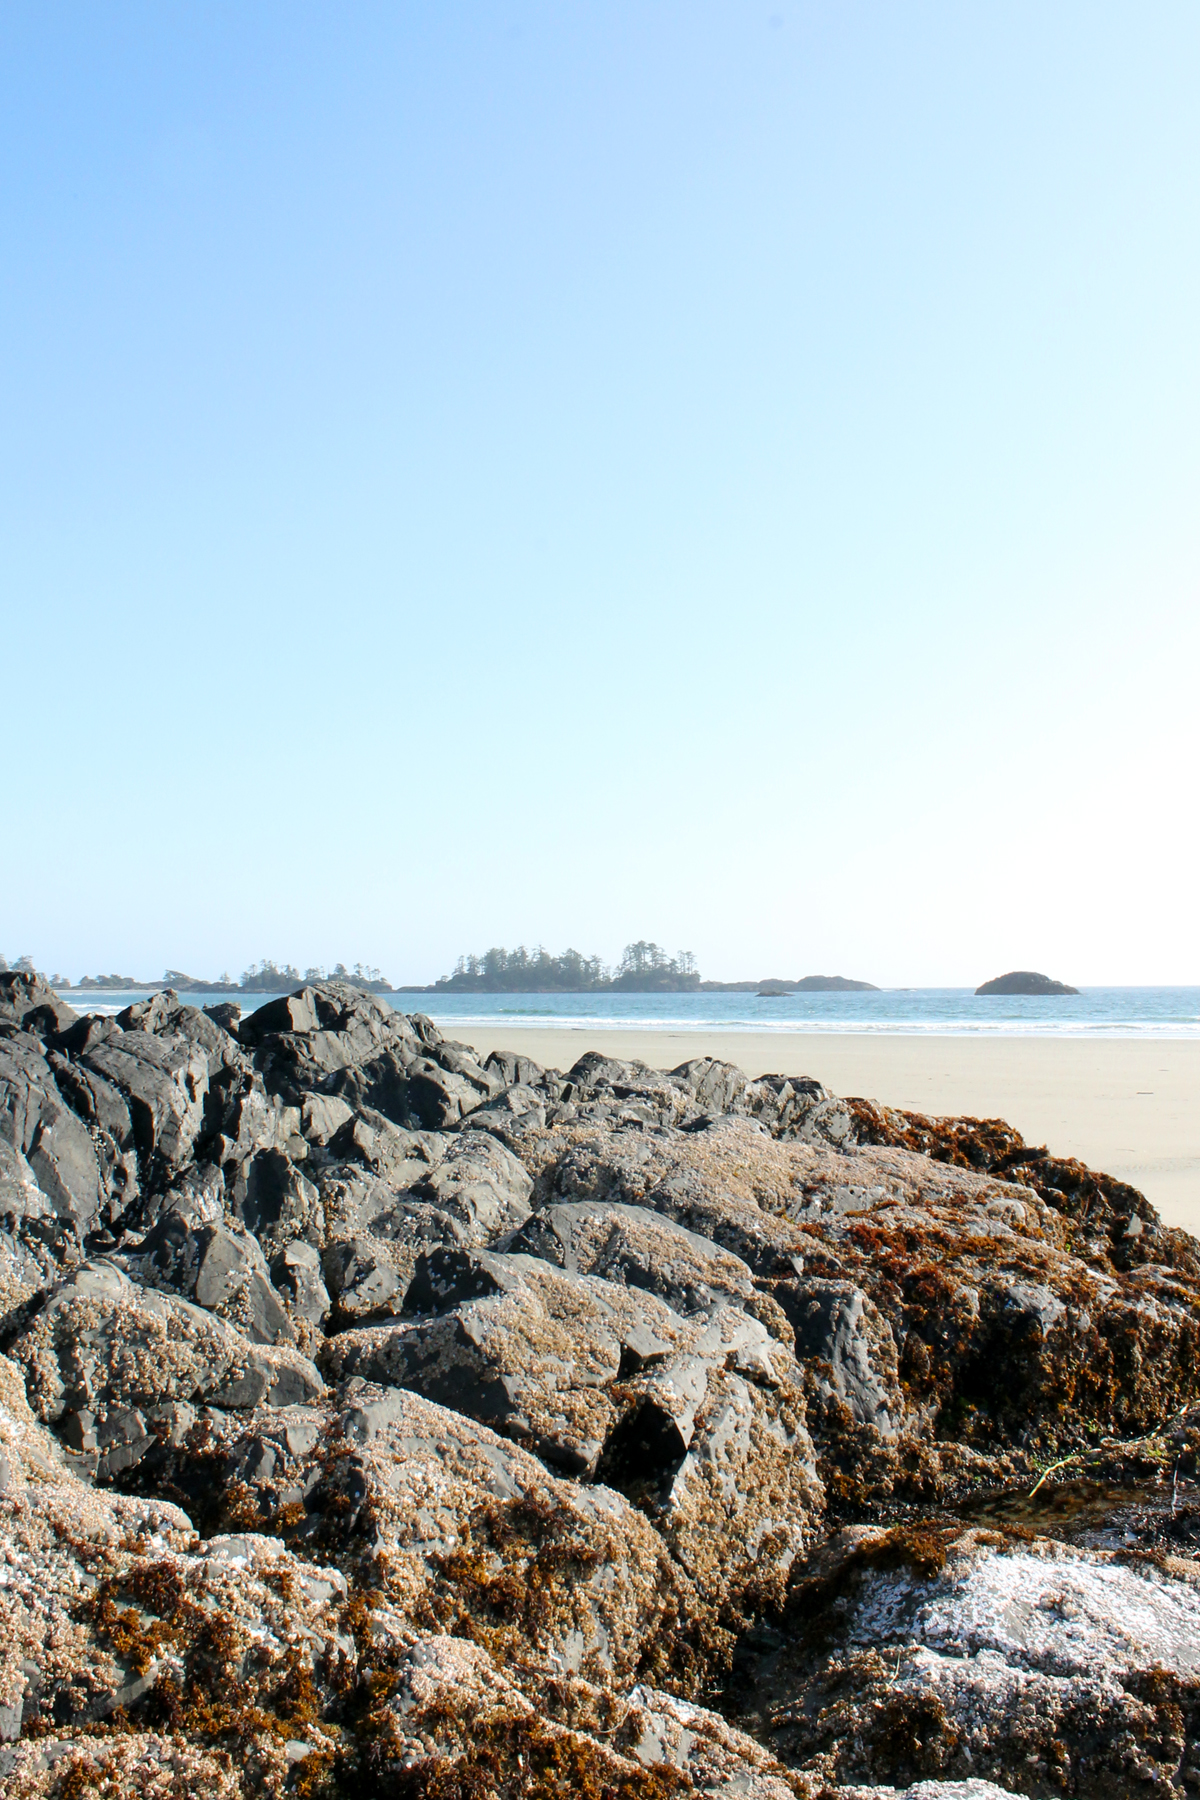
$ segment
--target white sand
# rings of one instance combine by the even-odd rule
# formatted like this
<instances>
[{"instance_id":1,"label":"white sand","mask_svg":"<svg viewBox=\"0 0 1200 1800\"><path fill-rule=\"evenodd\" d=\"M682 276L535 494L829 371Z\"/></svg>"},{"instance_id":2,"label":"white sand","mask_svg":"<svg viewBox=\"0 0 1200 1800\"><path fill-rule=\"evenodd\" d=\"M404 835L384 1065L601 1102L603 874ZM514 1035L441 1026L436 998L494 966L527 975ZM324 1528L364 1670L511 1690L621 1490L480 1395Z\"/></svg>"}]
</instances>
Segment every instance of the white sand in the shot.
<instances>
[{"instance_id":1,"label":"white sand","mask_svg":"<svg viewBox=\"0 0 1200 1800\"><path fill-rule=\"evenodd\" d=\"M474 1045L483 1054L502 1047L565 1070L588 1048L666 1068L705 1054L735 1063L752 1076L770 1072L813 1075L841 1095L858 1095L925 1112L1006 1118L1031 1144L1047 1144L1053 1153L1076 1157L1141 1189L1167 1221L1200 1235L1200 1040L1085 1040L695 1032L644 1032L587 1028L538 1030L446 1025L445 1034Z\"/></svg>"}]
</instances>

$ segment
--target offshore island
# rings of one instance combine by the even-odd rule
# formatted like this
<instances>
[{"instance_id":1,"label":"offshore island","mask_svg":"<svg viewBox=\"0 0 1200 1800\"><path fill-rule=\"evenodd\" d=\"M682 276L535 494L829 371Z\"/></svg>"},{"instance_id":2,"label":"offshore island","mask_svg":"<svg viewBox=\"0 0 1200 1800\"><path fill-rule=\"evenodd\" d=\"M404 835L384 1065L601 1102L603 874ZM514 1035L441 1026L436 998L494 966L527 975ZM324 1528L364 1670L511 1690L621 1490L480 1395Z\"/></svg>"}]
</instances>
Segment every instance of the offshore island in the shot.
<instances>
[{"instance_id":1,"label":"offshore island","mask_svg":"<svg viewBox=\"0 0 1200 1800\"><path fill-rule=\"evenodd\" d=\"M289 963L264 958L235 981L226 973L212 980L168 968L161 981L145 981L119 974L84 976L76 983L57 973L49 981L58 992L103 993L168 988L177 993L247 995L284 993L302 981L314 983L330 980L375 993L566 993L751 992L771 995L810 992L880 991L870 983L834 976L812 975L793 980L772 978L724 982L702 980L691 952L671 956L656 942L640 940L627 946L615 968L607 968L599 957L587 957L572 948L555 957L539 946L533 950L494 948L481 955L460 956L453 973L430 984L391 984L378 969L357 962L351 970L339 961L331 970L313 966L303 972ZM17 972L34 973L32 959L23 956L13 966ZM0 973L10 965L0 956Z\"/></svg>"},{"instance_id":2,"label":"offshore island","mask_svg":"<svg viewBox=\"0 0 1200 1800\"><path fill-rule=\"evenodd\" d=\"M1200 1244L1163 1221L1138 1188L1022 1136L1000 1118L939 1117L836 1091L816 1075L753 1074L708 1055L660 1068L588 1047L563 1069L510 1049L481 1053L350 981L312 980L252 1011L163 991L110 1017L76 1010L34 971L0 972L0 1775L15 1800L113 1796L421 1800L677 1800L945 1800L1186 1793L1200 1764Z\"/></svg>"}]
</instances>

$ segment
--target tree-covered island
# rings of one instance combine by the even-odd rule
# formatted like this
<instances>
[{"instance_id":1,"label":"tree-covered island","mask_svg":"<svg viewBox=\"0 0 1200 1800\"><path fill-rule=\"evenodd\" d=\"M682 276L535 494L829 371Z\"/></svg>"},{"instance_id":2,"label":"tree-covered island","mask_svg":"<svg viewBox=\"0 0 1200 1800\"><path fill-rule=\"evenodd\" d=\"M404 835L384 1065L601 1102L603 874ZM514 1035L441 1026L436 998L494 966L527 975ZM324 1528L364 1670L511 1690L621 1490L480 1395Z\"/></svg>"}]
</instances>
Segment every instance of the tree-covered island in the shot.
<instances>
[{"instance_id":1,"label":"tree-covered island","mask_svg":"<svg viewBox=\"0 0 1200 1800\"><path fill-rule=\"evenodd\" d=\"M555 957L540 946L531 951L522 945L511 951L496 946L483 954L460 957L452 974L437 981L432 991L505 992L580 992L603 991L646 992L696 991L701 984L694 955L683 950L672 958L659 944L642 940L626 946L616 970L607 968L598 957L586 957L572 948Z\"/></svg>"}]
</instances>

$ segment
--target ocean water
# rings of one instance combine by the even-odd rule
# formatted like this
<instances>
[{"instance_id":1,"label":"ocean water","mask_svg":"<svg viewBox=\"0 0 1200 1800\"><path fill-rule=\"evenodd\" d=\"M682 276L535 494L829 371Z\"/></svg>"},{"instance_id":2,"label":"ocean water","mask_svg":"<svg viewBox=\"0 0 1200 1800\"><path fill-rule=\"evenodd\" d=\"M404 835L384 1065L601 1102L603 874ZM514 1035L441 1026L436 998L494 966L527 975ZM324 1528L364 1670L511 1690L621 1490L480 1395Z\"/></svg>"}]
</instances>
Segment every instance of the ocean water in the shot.
<instances>
[{"instance_id":1,"label":"ocean water","mask_svg":"<svg viewBox=\"0 0 1200 1800\"><path fill-rule=\"evenodd\" d=\"M631 994L485 994L398 992L381 997L400 1011L426 1013L450 1035L459 1026L601 1030L852 1033L900 1036L951 1036L1077 1038L1200 1038L1200 987L1113 987L1089 989L1074 997L977 997L972 990L945 988L888 989L873 993L808 993L765 1000L751 993ZM142 989L127 994L70 992L63 995L77 1010L113 1014L154 990ZM233 998L248 1012L272 997L192 994L189 1003L202 1005Z\"/></svg>"}]
</instances>

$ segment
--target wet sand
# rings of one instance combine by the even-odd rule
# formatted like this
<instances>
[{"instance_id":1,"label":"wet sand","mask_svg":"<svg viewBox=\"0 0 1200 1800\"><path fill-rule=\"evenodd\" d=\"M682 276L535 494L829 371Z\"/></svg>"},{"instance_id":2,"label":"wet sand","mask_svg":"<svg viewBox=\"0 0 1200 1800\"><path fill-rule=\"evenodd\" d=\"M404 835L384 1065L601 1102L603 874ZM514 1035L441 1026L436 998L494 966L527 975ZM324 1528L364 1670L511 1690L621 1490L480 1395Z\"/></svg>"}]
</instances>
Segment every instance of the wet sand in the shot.
<instances>
[{"instance_id":1,"label":"wet sand","mask_svg":"<svg viewBox=\"0 0 1200 1800\"><path fill-rule=\"evenodd\" d=\"M841 1095L857 1095L924 1112L1006 1118L1031 1144L1046 1144L1056 1154L1076 1157L1140 1188L1170 1224L1181 1225L1200 1237L1200 1040L1075 1040L750 1033L605 1031L594 1028L521 1030L463 1025L443 1029L483 1053L502 1047L565 1070L588 1048L666 1068L705 1054L735 1063L753 1077L770 1072L813 1075Z\"/></svg>"}]
</instances>

